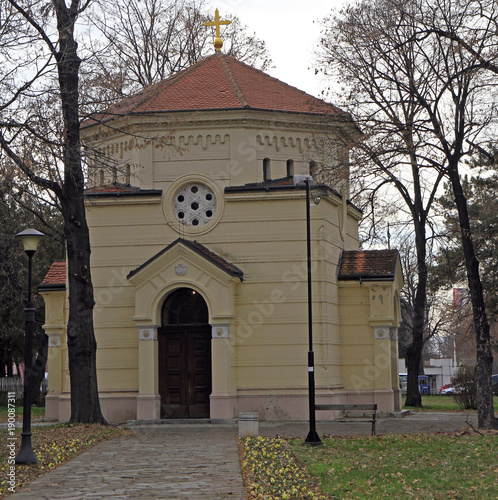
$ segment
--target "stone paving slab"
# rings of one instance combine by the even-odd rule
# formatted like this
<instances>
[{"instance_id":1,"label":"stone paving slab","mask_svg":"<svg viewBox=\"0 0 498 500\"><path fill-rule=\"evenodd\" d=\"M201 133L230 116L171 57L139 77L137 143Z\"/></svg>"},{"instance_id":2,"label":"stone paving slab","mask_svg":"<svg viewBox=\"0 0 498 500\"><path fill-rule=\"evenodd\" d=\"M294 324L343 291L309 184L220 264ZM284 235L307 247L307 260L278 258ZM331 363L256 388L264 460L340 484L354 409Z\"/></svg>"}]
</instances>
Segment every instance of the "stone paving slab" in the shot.
<instances>
[{"instance_id":1,"label":"stone paving slab","mask_svg":"<svg viewBox=\"0 0 498 500\"><path fill-rule=\"evenodd\" d=\"M236 423L179 423L165 420L161 426L156 424L133 426L134 436L126 436L101 443L9 496L9 500L139 500L157 499L174 500L220 500L227 499L246 500L238 459L237 437L238 428ZM380 418L377 423L377 435L387 434L441 432L449 432L477 425L477 415L468 413L440 413L418 412L404 417ZM309 430L309 422L259 422L259 434L268 437L276 436L305 438ZM316 427L319 435L369 435L371 430L370 423L346 423L318 421Z\"/></svg>"}]
</instances>

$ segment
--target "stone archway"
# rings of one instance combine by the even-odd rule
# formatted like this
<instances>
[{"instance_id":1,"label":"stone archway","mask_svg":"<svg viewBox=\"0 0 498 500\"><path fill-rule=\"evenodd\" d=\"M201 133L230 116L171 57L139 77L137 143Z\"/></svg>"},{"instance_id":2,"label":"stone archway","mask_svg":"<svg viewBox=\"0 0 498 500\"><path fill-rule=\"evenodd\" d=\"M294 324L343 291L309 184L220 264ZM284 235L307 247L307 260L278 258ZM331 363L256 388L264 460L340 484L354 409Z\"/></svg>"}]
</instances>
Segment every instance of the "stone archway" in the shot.
<instances>
[{"instance_id":1,"label":"stone archway","mask_svg":"<svg viewBox=\"0 0 498 500\"><path fill-rule=\"evenodd\" d=\"M210 398L212 387L211 352L211 327L208 322L209 317L207 304L201 294L190 288L180 288L169 294L163 303L161 317L161 326L158 330L158 355L159 389L161 412L161 418L206 418L210 416Z\"/></svg>"}]
</instances>

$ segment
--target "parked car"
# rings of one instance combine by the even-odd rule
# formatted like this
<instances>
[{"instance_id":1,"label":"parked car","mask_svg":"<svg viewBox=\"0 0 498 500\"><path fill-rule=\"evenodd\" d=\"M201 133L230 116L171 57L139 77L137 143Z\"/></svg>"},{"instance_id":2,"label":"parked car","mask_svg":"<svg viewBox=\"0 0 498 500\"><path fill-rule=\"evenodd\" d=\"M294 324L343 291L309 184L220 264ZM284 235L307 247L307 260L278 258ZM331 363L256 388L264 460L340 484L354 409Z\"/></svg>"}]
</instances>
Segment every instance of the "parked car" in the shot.
<instances>
[{"instance_id":1,"label":"parked car","mask_svg":"<svg viewBox=\"0 0 498 500\"><path fill-rule=\"evenodd\" d=\"M442 387L441 390L441 394L446 395L450 395L454 394L458 392L456 387L455 387L451 384L447 384L447 387L443 389Z\"/></svg>"},{"instance_id":2,"label":"parked car","mask_svg":"<svg viewBox=\"0 0 498 500\"><path fill-rule=\"evenodd\" d=\"M446 384L444 384L440 389L440 393L443 394L443 390L444 390L451 387L453 385L450 383Z\"/></svg>"}]
</instances>

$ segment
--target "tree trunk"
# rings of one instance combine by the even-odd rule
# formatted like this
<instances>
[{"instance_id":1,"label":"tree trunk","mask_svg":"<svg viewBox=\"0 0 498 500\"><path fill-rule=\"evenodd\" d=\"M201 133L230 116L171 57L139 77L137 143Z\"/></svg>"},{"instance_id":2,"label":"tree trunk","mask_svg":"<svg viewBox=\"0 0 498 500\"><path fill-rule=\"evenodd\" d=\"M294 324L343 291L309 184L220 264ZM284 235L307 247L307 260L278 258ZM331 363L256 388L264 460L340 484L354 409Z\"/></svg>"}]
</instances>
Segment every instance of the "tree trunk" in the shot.
<instances>
[{"instance_id":1,"label":"tree trunk","mask_svg":"<svg viewBox=\"0 0 498 500\"><path fill-rule=\"evenodd\" d=\"M84 177L82 168L79 113L79 69L81 61L77 53L77 44L74 38L74 28L79 2L73 2L68 10L64 0L53 0L57 18L57 26L59 33L59 51L56 55L64 125L63 157L64 161L64 182L60 198L64 220L64 230L67 247L67 255L69 298L69 309L67 335L71 392L71 413L70 422L93 423L106 423L101 411L98 393L96 359L97 344L94 333L93 318L94 297L90 269L90 240L84 205Z\"/></svg>"},{"instance_id":2,"label":"tree trunk","mask_svg":"<svg viewBox=\"0 0 498 500\"><path fill-rule=\"evenodd\" d=\"M458 213L469 288L470 292L476 340L476 362L475 371L477 394L478 427L482 429L490 429L497 428L497 421L494 415L491 374L492 376L493 357L491 345L490 329L486 314L482 285L479 272L479 265L472 239L467 202L463 192L457 165L453 165L449 172Z\"/></svg>"},{"instance_id":3,"label":"tree trunk","mask_svg":"<svg viewBox=\"0 0 498 500\"><path fill-rule=\"evenodd\" d=\"M12 357L10 353L9 353L7 357L7 377L13 377L14 375L13 370L13 366L14 362Z\"/></svg>"},{"instance_id":4,"label":"tree trunk","mask_svg":"<svg viewBox=\"0 0 498 500\"><path fill-rule=\"evenodd\" d=\"M418 378L421 362L424 339L426 308L427 283L428 275L426 260L426 246L425 215L422 205L419 186L416 190L416 200L412 210L413 221L415 232L415 240L417 259L417 284L414 301L413 308L412 342L407 349L407 393L405 402L405 406L422 407L422 400L418 383ZM414 178L417 184L418 176L414 171ZM415 171L416 166L412 167Z\"/></svg>"},{"instance_id":5,"label":"tree trunk","mask_svg":"<svg viewBox=\"0 0 498 500\"><path fill-rule=\"evenodd\" d=\"M32 404L40 404L40 387L45 375L45 370L48 354L48 336L43 331L39 325L37 325L37 331L38 351L35 361L33 363L33 369L34 375L33 375L31 391L32 396L31 398Z\"/></svg>"},{"instance_id":6,"label":"tree trunk","mask_svg":"<svg viewBox=\"0 0 498 500\"><path fill-rule=\"evenodd\" d=\"M67 335L71 392L71 413L70 422L93 423L105 423L101 411L98 393L96 361L97 344L94 333L93 318L94 297L90 271L90 248L89 233L84 214L84 203L81 194L77 199L69 199L68 203L71 207L70 216L65 222L65 234L67 245L68 280L69 288L69 312L67 330Z\"/></svg>"},{"instance_id":7,"label":"tree trunk","mask_svg":"<svg viewBox=\"0 0 498 500\"><path fill-rule=\"evenodd\" d=\"M407 378L407 391L405 403L405 406L418 407L422 407L422 402L418 382L418 376L420 365L422 348L419 347L418 342L414 339L407 350L406 356Z\"/></svg>"},{"instance_id":8,"label":"tree trunk","mask_svg":"<svg viewBox=\"0 0 498 500\"><path fill-rule=\"evenodd\" d=\"M425 325L426 292L427 282L427 268L424 258L422 267L419 259L418 282L414 304L412 336L412 341L407 350L406 365L407 363L407 393L405 402L405 406L422 407L422 398L419 390L418 377L420 370L424 340L423 340Z\"/></svg>"}]
</instances>

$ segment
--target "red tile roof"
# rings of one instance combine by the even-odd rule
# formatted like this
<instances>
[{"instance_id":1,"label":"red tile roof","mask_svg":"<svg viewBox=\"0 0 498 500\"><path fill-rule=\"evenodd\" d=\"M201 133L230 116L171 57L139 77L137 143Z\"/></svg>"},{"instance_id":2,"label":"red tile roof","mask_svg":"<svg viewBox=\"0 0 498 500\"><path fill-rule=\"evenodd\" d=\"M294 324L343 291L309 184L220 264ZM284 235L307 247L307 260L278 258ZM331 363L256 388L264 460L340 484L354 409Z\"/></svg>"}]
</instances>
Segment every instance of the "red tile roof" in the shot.
<instances>
[{"instance_id":1,"label":"red tile roof","mask_svg":"<svg viewBox=\"0 0 498 500\"><path fill-rule=\"evenodd\" d=\"M51 265L47 273L40 286L49 288L49 287L66 285L66 265L65 261L54 261Z\"/></svg>"},{"instance_id":2,"label":"red tile roof","mask_svg":"<svg viewBox=\"0 0 498 500\"><path fill-rule=\"evenodd\" d=\"M398 250L371 250L369 251L343 251L339 268L338 278L344 280L368 279L393 280L397 269L398 255Z\"/></svg>"},{"instance_id":3,"label":"red tile roof","mask_svg":"<svg viewBox=\"0 0 498 500\"><path fill-rule=\"evenodd\" d=\"M264 73L229 56L218 52L165 80L151 86L111 107L104 113L86 120L85 127L117 116L149 113L227 109L250 109L326 115L347 116L342 110Z\"/></svg>"}]
</instances>

